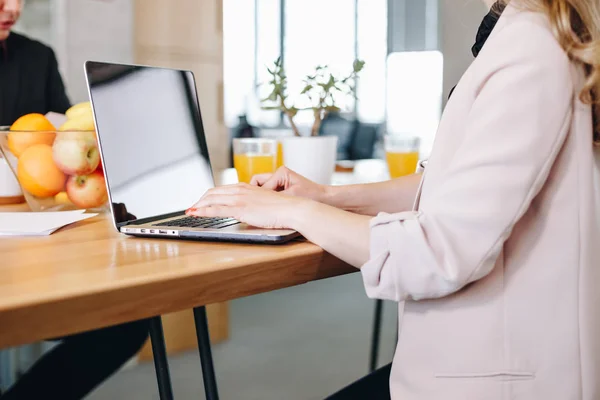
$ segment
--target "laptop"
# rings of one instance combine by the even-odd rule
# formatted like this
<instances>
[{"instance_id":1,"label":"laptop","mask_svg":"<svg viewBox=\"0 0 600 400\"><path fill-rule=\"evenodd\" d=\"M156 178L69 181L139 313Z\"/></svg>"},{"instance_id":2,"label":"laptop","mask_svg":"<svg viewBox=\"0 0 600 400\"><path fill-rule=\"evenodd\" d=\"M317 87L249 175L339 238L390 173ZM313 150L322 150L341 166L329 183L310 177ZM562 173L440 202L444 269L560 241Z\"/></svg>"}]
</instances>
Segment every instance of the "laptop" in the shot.
<instances>
[{"instance_id":1,"label":"laptop","mask_svg":"<svg viewBox=\"0 0 600 400\"><path fill-rule=\"evenodd\" d=\"M215 240L266 243L283 243L300 236L295 230L258 229L231 218L199 218L185 216L185 210L193 205L214 183L193 73L188 71L148 66L116 64L105 62L87 61L84 66L101 156L111 207L111 213L116 229L124 234L143 237L165 237L177 239ZM122 212L123 205L128 212Z\"/></svg>"}]
</instances>

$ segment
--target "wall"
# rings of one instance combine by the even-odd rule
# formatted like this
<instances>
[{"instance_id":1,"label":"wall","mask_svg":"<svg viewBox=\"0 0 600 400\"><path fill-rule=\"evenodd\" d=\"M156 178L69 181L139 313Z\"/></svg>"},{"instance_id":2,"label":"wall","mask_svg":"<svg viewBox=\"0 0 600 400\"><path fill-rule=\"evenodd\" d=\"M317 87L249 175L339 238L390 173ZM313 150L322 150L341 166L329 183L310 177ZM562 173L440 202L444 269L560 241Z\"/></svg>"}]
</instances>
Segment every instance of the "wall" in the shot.
<instances>
[{"instance_id":1,"label":"wall","mask_svg":"<svg viewBox=\"0 0 600 400\"><path fill-rule=\"evenodd\" d=\"M444 90L443 94L444 104L452 87L457 84L464 72L473 60L473 56L471 52L471 47L475 42L476 32L482 20L486 13L486 8L481 0L439 0L441 16L440 19L440 43L444 58Z\"/></svg>"},{"instance_id":2,"label":"wall","mask_svg":"<svg viewBox=\"0 0 600 400\"><path fill-rule=\"evenodd\" d=\"M133 62L133 7L132 0L113 0L109 1L99 0L51 0L54 6L52 10L53 16L54 48L57 55L62 75L65 81L69 97L73 103L86 101L88 97L83 69L83 63L87 60L97 60L129 63Z\"/></svg>"},{"instance_id":3,"label":"wall","mask_svg":"<svg viewBox=\"0 0 600 400\"><path fill-rule=\"evenodd\" d=\"M438 50L439 46L438 25L439 13L439 0L388 0L388 53L410 51Z\"/></svg>"},{"instance_id":4,"label":"wall","mask_svg":"<svg viewBox=\"0 0 600 400\"><path fill-rule=\"evenodd\" d=\"M223 11L222 0L177 0L177 7L173 7L171 3L163 0L134 0L135 25L134 38L134 56L137 63L191 70L195 75L202 116L213 169L217 170L229 167L229 140L224 121L223 94Z\"/></svg>"},{"instance_id":5,"label":"wall","mask_svg":"<svg viewBox=\"0 0 600 400\"><path fill-rule=\"evenodd\" d=\"M49 46L54 47L54 40L55 40L52 21L52 3L47 0L28 0L24 2L24 8L21 16L14 28L15 31L22 33L33 39L40 41Z\"/></svg>"}]
</instances>

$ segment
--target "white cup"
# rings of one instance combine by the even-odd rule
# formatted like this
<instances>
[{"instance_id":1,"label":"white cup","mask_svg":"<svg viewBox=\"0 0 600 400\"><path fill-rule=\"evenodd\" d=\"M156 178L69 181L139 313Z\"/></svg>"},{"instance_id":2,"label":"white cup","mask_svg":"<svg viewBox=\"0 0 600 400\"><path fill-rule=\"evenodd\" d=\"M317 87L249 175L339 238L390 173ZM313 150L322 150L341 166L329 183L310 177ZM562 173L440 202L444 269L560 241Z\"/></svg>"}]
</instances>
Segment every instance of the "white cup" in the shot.
<instances>
[{"instance_id":1,"label":"white cup","mask_svg":"<svg viewBox=\"0 0 600 400\"><path fill-rule=\"evenodd\" d=\"M10 168L7 162L4 158L0 156L0 197L15 197L23 195L21 188L18 182Z\"/></svg>"}]
</instances>

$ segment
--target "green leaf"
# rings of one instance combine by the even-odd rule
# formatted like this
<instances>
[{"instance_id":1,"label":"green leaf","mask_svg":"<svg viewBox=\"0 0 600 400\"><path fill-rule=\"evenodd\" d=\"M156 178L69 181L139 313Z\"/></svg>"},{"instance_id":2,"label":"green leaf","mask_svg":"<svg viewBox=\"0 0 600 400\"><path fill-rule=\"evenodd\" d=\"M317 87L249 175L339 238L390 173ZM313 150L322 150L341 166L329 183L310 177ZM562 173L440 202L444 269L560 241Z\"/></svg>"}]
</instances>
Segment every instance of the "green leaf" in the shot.
<instances>
[{"instance_id":1,"label":"green leaf","mask_svg":"<svg viewBox=\"0 0 600 400\"><path fill-rule=\"evenodd\" d=\"M313 86L309 84L305 86L301 92L301 94L304 94L308 92L313 89Z\"/></svg>"},{"instance_id":2,"label":"green leaf","mask_svg":"<svg viewBox=\"0 0 600 400\"><path fill-rule=\"evenodd\" d=\"M324 84L321 85L326 92L327 92L336 84L335 77L331 74L330 73L328 81Z\"/></svg>"},{"instance_id":3,"label":"green leaf","mask_svg":"<svg viewBox=\"0 0 600 400\"><path fill-rule=\"evenodd\" d=\"M360 60L358 59L353 62L353 71L356 73L360 72L364 67L365 63L363 60Z\"/></svg>"}]
</instances>

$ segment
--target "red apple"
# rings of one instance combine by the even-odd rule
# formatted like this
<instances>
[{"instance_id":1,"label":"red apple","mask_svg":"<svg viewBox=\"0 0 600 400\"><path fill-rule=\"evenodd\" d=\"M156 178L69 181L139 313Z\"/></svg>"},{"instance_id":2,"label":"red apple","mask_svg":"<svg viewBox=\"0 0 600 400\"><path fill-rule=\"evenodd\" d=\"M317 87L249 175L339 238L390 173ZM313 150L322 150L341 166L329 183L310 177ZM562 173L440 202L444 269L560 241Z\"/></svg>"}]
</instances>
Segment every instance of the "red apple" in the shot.
<instances>
[{"instance_id":1,"label":"red apple","mask_svg":"<svg viewBox=\"0 0 600 400\"><path fill-rule=\"evenodd\" d=\"M67 175L86 175L91 173L96 170L100 162L100 156L95 137L94 132L59 132L53 144L53 158L57 166Z\"/></svg>"},{"instance_id":2,"label":"red apple","mask_svg":"<svg viewBox=\"0 0 600 400\"><path fill-rule=\"evenodd\" d=\"M102 173L98 171L96 171L88 175L76 176L72 176L67 180L66 189L68 197L78 208L92 208L101 206L108 200L108 196L106 188L105 179Z\"/></svg>"}]
</instances>

